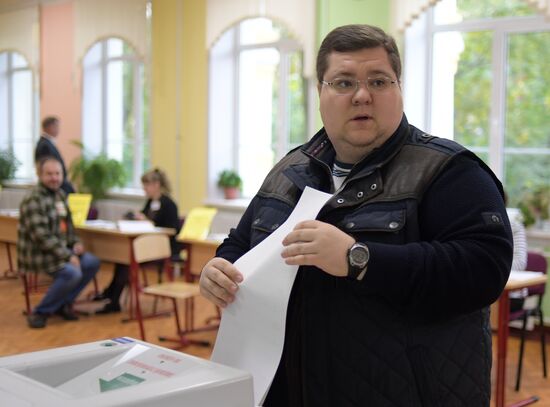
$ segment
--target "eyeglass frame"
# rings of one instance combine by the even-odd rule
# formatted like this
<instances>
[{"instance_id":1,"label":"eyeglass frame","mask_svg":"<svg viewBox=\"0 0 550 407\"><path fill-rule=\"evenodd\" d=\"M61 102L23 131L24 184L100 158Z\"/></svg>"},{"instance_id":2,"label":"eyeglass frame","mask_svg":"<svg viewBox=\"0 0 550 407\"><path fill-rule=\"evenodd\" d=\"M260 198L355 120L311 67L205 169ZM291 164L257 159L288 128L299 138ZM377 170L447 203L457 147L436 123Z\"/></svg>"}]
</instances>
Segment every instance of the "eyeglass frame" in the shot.
<instances>
[{"instance_id":1,"label":"eyeglass frame","mask_svg":"<svg viewBox=\"0 0 550 407\"><path fill-rule=\"evenodd\" d=\"M333 89L337 94L342 95L353 95L358 91L360 83L364 83L367 90L372 93L377 94L381 93L389 89L390 86L396 84L400 82L399 80L395 80L385 75L381 75L374 77L368 77L364 80L341 78L335 78L331 81L327 81L323 80L321 82L322 85L326 85ZM355 83L355 88L349 91L341 92L336 88L334 86L334 80L348 80L351 82ZM389 86L383 89L376 89L372 90L369 86L368 81L374 79L385 79L389 80Z\"/></svg>"}]
</instances>

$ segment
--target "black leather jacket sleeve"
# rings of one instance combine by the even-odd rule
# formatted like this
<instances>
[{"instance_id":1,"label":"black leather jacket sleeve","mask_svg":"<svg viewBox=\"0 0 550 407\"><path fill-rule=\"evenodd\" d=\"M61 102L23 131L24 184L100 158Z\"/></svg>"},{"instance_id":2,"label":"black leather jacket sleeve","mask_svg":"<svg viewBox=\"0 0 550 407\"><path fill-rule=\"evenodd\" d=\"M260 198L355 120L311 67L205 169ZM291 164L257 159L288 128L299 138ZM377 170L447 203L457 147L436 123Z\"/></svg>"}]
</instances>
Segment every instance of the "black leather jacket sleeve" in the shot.
<instances>
[{"instance_id":1,"label":"black leather jacket sleeve","mask_svg":"<svg viewBox=\"0 0 550 407\"><path fill-rule=\"evenodd\" d=\"M233 263L250 249L250 244L251 238L250 234L253 217L259 203L259 197L254 197L243 215L236 228L231 228L229 235L220 246L217 250L216 255L217 257L221 257L230 262Z\"/></svg>"}]
</instances>

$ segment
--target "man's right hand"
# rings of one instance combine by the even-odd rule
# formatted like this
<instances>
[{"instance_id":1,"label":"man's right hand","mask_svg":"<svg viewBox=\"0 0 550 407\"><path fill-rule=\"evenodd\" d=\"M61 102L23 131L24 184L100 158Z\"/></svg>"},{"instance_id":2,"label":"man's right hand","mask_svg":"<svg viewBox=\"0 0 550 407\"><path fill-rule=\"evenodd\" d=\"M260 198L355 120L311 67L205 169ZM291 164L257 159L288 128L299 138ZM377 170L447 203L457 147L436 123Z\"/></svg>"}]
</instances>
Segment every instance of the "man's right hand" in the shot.
<instances>
[{"instance_id":1,"label":"man's right hand","mask_svg":"<svg viewBox=\"0 0 550 407\"><path fill-rule=\"evenodd\" d=\"M201 294L206 298L218 306L224 308L230 303L234 301L235 295L238 289L237 283L243 282L243 276L232 264L223 258L217 257L209 261L202 270L199 283Z\"/></svg>"},{"instance_id":2,"label":"man's right hand","mask_svg":"<svg viewBox=\"0 0 550 407\"><path fill-rule=\"evenodd\" d=\"M79 257L75 255L71 255L69 262L75 266L75 267L80 268L80 262Z\"/></svg>"}]
</instances>

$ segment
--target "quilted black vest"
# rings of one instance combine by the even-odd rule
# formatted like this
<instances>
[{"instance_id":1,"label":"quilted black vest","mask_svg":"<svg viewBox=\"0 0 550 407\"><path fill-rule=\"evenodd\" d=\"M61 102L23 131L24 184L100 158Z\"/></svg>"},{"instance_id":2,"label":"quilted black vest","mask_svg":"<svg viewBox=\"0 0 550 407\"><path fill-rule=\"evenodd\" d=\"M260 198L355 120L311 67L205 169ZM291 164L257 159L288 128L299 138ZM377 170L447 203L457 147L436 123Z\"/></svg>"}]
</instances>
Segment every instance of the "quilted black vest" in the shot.
<instances>
[{"instance_id":1,"label":"quilted black vest","mask_svg":"<svg viewBox=\"0 0 550 407\"><path fill-rule=\"evenodd\" d=\"M488 308L463 315L439 318L435 309L433 313L421 312L394 304L378 293L347 279L333 277L313 267L302 267L299 271L292 293L288 311L284 354L272 387L274 393L287 386L290 397L289 405L320 407L488 407L490 400L491 342ZM454 142L432 137L405 123L392 143L391 152L363 168L354 169L342 189L336 193L319 215L318 219L336 225L360 241L399 244L420 241L418 206L425 191L447 164L460 155L466 155L486 166L472 154ZM252 226L251 241L254 246L285 221L306 185L329 192L332 186L328 164L331 152L324 134L318 134L306 147L292 152L273 169L257 195L264 203ZM279 399L272 393L266 405L275 406Z\"/></svg>"}]
</instances>

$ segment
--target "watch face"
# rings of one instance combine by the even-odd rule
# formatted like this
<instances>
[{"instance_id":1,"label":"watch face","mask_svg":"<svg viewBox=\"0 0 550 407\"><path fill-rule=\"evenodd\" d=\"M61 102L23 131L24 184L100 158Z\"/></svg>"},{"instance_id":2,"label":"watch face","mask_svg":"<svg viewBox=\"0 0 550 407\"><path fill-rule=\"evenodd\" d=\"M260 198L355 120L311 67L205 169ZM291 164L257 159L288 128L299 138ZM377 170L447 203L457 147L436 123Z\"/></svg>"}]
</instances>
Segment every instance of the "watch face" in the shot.
<instances>
[{"instance_id":1,"label":"watch face","mask_svg":"<svg viewBox=\"0 0 550 407\"><path fill-rule=\"evenodd\" d=\"M351 251L350 256L353 263L357 266L365 266L368 260L368 253L365 248L364 248L360 246L358 247L354 247Z\"/></svg>"}]
</instances>

